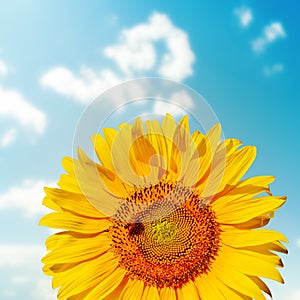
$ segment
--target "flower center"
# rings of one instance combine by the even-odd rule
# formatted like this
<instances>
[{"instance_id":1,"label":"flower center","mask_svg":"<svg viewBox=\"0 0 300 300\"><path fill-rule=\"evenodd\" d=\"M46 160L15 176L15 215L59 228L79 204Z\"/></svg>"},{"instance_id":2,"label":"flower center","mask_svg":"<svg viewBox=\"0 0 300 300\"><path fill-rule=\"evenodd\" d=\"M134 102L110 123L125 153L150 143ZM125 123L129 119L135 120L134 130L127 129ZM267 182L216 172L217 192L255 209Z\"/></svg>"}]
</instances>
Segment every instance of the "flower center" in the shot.
<instances>
[{"instance_id":1,"label":"flower center","mask_svg":"<svg viewBox=\"0 0 300 300\"><path fill-rule=\"evenodd\" d=\"M159 244L166 244L171 242L174 240L176 228L173 223L172 223L167 220L159 220L161 221L154 222L151 227L150 236L152 235L154 241Z\"/></svg>"},{"instance_id":2,"label":"flower center","mask_svg":"<svg viewBox=\"0 0 300 300\"><path fill-rule=\"evenodd\" d=\"M213 211L210 205L205 203L191 188L181 186L175 183L160 182L156 185L144 188L136 188L135 192L129 196L116 214L111 220L113 224L110 228L111 244L113 250L119 259L119 265L127 270L128 276L141 280L147 284L161 288L165 286L180 287L195 277L207 272L218 253L220 230Z\"/></svg>"}]
</instances>

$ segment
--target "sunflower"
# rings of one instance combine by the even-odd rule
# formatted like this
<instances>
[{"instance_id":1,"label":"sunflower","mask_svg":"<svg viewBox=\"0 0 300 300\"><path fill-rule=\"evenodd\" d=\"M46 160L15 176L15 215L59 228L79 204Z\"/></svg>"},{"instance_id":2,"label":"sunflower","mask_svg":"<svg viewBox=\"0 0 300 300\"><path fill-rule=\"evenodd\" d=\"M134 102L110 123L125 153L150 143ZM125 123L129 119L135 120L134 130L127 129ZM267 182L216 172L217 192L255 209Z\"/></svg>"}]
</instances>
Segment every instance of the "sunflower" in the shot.
<instances>
[{"instance_id":1,"label":"sunflower","mask_svg":"<svg viewBox=\"0 0 300 300\"><path fill-rule=\"evenodd\" d=\"M42 204L55 211L41 218L40 225L63 230L50 236L46 242L48 252L42 260L45 274L52 276L53 288L58 288L58 299L88 299L161 300L208 299L265 299L266 294L272 295L262 278L284 282L277 268L284 266L276 252L288 253L282 242L287 242L285 236L276 231L260 228L265 226L273 216L275 211L286 201L285 197L272 195L268 186L275 178L271 176L259 176L246 179L242 178L256 157L255 146L241 147L241 142L235 139L220 140L221 127L217 124L205 134L195 131L191 134L187 115L178 124L171 115L167 114L161 124L156 120L141 121L138 117L133 124L121 124L118 130L110 128L103 129L103 135L97 134L91 138L100 163L93 162L82 150L78 149L78 160L67 157L63 159L63 166L67 173L62 175L58 183L59 188L45 188L46 195Z\"/></svg>"}]
</instances>

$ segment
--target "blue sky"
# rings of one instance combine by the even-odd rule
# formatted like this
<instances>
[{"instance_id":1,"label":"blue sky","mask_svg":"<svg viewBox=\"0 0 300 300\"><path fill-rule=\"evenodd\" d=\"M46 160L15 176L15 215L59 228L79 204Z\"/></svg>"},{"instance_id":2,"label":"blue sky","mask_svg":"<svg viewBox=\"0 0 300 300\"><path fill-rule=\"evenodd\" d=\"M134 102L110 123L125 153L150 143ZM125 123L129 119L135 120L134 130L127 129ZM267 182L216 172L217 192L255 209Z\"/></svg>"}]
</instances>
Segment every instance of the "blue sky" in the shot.
<instances>
[{"instance_id":1,"label":"blue sky","mask_svg":"<svg viewBox=\"0 0 300 300\"><path fill-rule=\"evenodd\" d=\"M1 170L0 191L0 299L55 299L50 287L50 280L41 273L39 260L43 252L43 243L50 230L37 226L39 218L45 211L41 206L44 185L54 185L62 171L61 158L72 153L74 131L81 115L89 102L106 89L124 80L147 76L160 76L179 81L198 91L207 101L221 122L225 137L236 137L244 143L257 146L258 152L257 158L248 175L271 174L277 177L271 188L274 194L289 196L286 205L280 209L270 226L285 233L290 241L288 245L290 253L284 260L286 266L283 272L286 281L286 285L271 283L274 299L300 299L299 278L300 232L298 193L300 144L297 131L300 127L299 104L299 36L300 24L297 18L300 5L297 1L192 1L188 2L152 1L63 1L12 0L1 1L0 20L0 166Z\"/></svg>"}]
</instances>

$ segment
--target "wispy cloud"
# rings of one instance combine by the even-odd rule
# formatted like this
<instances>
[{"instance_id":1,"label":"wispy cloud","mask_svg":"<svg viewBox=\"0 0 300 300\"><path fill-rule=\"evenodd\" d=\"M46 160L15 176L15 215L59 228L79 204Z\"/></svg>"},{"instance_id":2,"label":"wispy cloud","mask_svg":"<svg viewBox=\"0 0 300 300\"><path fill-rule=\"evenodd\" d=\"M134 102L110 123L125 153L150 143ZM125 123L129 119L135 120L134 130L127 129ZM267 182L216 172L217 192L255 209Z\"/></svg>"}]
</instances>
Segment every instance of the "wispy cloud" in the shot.
<instances>
[{"instance_id":1,"label":"wispy cloud","mask_svg":"<svg viewBox=\"0 0 300 300\"><path fill-rule=\"evenodd\" d=\"M115 45L106 47L103 53L108 57L114 59L118 66L125 74L132 75L136 72L150 71L157 65L157 74L163 76L180 81L193 74L192 64L196 58L190 46L188 36L184 31L176 27L170 20L166 14L154 13L149 18L147 23L140 24L130 29L123 30L121 36L121 42ZM158 61L158 52L155 43L160 41L164 42L167 49L162 55L161 59Z\"/></svg>"},{"instance_id":2,"label":"wispy cloud","mask_svg":"<svg viewBox=\"0 0 300 300\"><path fill-rule=\"evenodd\" d=\"M52 289L50 280L45 278L44 279L40 279L36 282L32 291L32 299L35 300L41 300L39 299L48 300L55 300L57 299L56 292Z\"/></svg>"},{"instance_id":3,"label":"wispy cloud","mask_svg":"<svg viewBox=\"0 0 300 300\"><path fill-rule=\"evenodd\" d=\"M30 278L28 276L22 275L15 275L11 277L10 280L12 284L24 284L28 282Z\"/></svg>"},{"instance_id":4,"label":"wispy cloud","mask_svg":"<svg viewBox=\"0 0 300 300\"><path fill-rule=\"evenodd\" d=\"M297 241L297 246L300 247L300 237Z\"/></svg>"},{"instance_id":5,"label":"wispy cloud","mask_svg":"<svg viewBox=\"0 0 300 300\"><path fill-rule=\"evenodd\" d=\"M23 298L36 300L40 299L51 300L56 300L55 291L52 290L50 280L43 275L41 271L42 265L40 260L44 255L46 251L42 246L35 244L6 244L2 243L0 246L0 272L5 275L8 280L5 290L0 291L0 297L3 298L14 297L18 295L22 292ZM24 296L24 284L33 287L27 292Z\"/></svg>"},{"instance_id":6,"label":"wispy cloud","mask_svg":"<svg viewBox=\"0 0 300 300\"><path fill-rule=\"evenodd\" d=\"M40 262L40 258L45 254L45 250L42 246L33 244L34 245L16 244L0 244L0 268L11 268L9 269L18 268L24 268L28 267L33 263L32 267L37 269L41 266ZM33 264L34 261L37 264Z\"/></svg>"},{"instance_id":7,"label":"wispy cloud","mask_svg":"<svg viewBox=\"0 0 300 300\"><path fill-rule=\"evenodd\" d=\"M293 300L300 300L300 290L296 291L295 290L292 294L290 299Z\"/></svg>"},{"instance_id":8,"label":"wispy cloud","mask_svg":"<svg viewBox=\"0 0 300 300\"><path fill-rule=\"evenodd\" d=\"M3 148L8 146L14 142L16 138L16 132L17 132L15 128L11 128L6 131L5 132L0 139L0 148Z\"/></svg>"},{"instance_id":9,"label":"wispy cloud","mask_svg":"<svg viewBox=\"0 0 300 300\"><path fill-rule=\"evenodd\" d=\"M5 76L7 73L7 67L5 63L3 62L5 61L0 60L0 75Z\"/></svg>"},{"instance_id":10,"label":"wispy cloud","mask_svg":"<svg viewBox=\"0 0 300 300\"><path fill-rule=\"evenodd\" d=\"M6 147L11 144L16 140L18 130L26 130L30 134L38 135L43 134L46 126L46 117L45 113L36 107L26 99L20 91L13 89L7 89L0 85L0 114L1 120L4 125L4 129L1 130L0 137L0 148ZM0 60L0 76L6 76L8 72L8 69L4 61ZM32 142L34 140L31 136Z\"/></svg>"},{"instance_id":11,"label":"wispy cloud","mask_svg":"<svg viewBox=\"0 0 300 300\"><path fill-rule=\"evenodd\" d=\"M6 191L0 194L0 211L9 209L13 209L21 211L25 217L31 218L45 213L46 209L40 204L44 196L43 186L55 186L55 184L51 182L47 182L43 180L25 180L17 185L10 188Z\"/></svg>"},{"instance_id":12,"label":"wispy cloud","mask_svg":"<svg viewBox=\"0 0 300 300\"><path fill-rule=\"evenodd\" d=\"M169 113L174 116L181 116L185 114L186 114L186 109L191 109L194 107L194 103L191 97L184 91L179 91L173 93L168 100L172 101L171 102L167 102L156 100L154 101L153 108L153 113L159 115L164 115L167 113Z\"/></svg>"},{"instance_id":13,"label":"wispy cloud","mask_svg":"<svg viewBox=\"0 0 300 300\"><path fill-rule=\"evenodd\" d=\"M277 63L269 66L265 66L263 70L265 76L269 77L275 75L284 71L284 65L280 63Z\"/></svg>"},{"instance_id":14,"label":"wispy cloud","mask_svg":"<svg viewBox=\"0 0 300 300\"><path fill-rule=\"evenodd\" d=\"M253 51L257 52L261 52L265 51L266 47L271 44L278 40L286 37L286 33L281 23L279 22L272 22L272 23L264 28L262 36L259 37L252 41L252 47Z\"/></svg>"},{"instance_id":15,"label":"wispy cloud","mask_svg":"<svg viewBox=\"0 0 300 300\"><path fill-rule=\"evenodd\" d=\"M52 89L56 92L63 95L74 99L82 103L86 103L92 100L102 92L107 89L120 82L121 80L112 70L107 69L97 72L92 69L85 67L86 68L81 68L78 75L75 74L70 70L65 67L55 67L47 72L41 77L40 82L42 86L47 87Z\"/></svg>"},{"instance_id":16,"label":"wispy cloud","mask_svg":"<svg viewBox=\"0 0 300 300\"><path fill-rule=\"evenodd\" d=\"M192 75L193 73L192 65L195 60L195 56L190 46L187 34L173 24L166 14L153 13L146 22L122 31L120 37L120 42L116 44L105 47L103 51L104 56L115 61L118 71L107 69L97 71L87 67L81 68L77 74L63 66L54 67L46 72L40 79L41 85L65 96L69 97L82 103L86 103L92 100L102 92L123 80L146 75L153 74L162 76L181 81ZM163 42L166 47L165 51L160 51L157 42Z\"/></svg>"},{"instance_id":17,"label":"wispy cloud","mask_svg":"<svg viewBox=\"0 0 300 300\"><path fill-rule=\"evenodd\" d=\"M253 15L252 11L249 7L243 6L238 8L237 7L234 11L234 14L238 17L240 24L243 27L248 27L251 23L253 20Z\"/></svg>"},{"instance_id":18,"label":"wispy cloud","mask_svg":"<svg viewBox=\"0 0 300 300\"><path fill-rule=\"evenodd\" d=\"M3 89L0 85L0 116L5 119L9 119L13 120L23 127L24 127L38 134L42 134L44 132L46 124L46 115L40 110L27 101L21 93L17 91L13 90L9 90Z\"/></svg>"}]
</instances>

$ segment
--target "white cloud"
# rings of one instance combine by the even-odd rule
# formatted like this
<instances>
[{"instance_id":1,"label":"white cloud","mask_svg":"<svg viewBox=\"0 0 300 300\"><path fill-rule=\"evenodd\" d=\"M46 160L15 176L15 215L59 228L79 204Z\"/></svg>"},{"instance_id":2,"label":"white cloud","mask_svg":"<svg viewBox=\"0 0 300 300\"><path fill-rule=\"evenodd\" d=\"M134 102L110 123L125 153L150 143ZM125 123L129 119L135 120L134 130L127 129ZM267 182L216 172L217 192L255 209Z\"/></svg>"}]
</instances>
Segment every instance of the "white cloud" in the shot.
<instances>
[{"instance_id":1,"label":"white cloud","mask_svg":"<svg viewBox=\"0 0 300 300\"><path fill-rule=\"evenodd\" d=\"M17 133L20 128L28 130L30 134L41 134L44 132L46 125L46 115L40 110L27 101L23 95L19 91L13 90L8 90L0 86L0 117L5 120L5 124L6 126L6 121L15 123L14 128L10 128L6 127L6 131L0 136L0 148L5 147L13 143L16 139ZM8 71L6 64L0 59L0 76L6 76Z\"/></svg>"},{"instance_id":2,"label":"white cloud","mask_svg":"<svg viewBox=\"0 0 300 300\"><path fill-rule=\"evenodd\" d=\"M271 24L265 27L262 36L252 41L252 47L253 51L258 52L263 52L268 45L275 42L278 39L286 37L286 33L281 23L279 22L272 22Z\"/></svg>"},{"instance_id":3,"label":"white cloud","mask_svg":"<svg viewBox=\"0 0 300 300\"><path fill-rule=\"evenodd\" d=\"M300 246L300 237L297 241L297 244L299 248Z\"/></svg>"},{"instance_id":4,"label":"white cloud","mask_svg":"<svg viewBox=\"0 0 300 300\"><path fill-rule=\"evenodd\" d=\"M16 132L17 132L15 128L10 128L4 133L2 137L0 137L0 148L6 147L14 142L16 138Z\"/></svg>"},{"instance_id":5,"label":"white cloud","mask_svg":"<svg viewBox=\"0 0 300 300\"><path fill-rule=\"evenodd\" d=\"M107 89L120 82L121 80L115 73L108 69L98 72L86 67L81 69L78 75L76 75L71 71L64 67L55 67L44 74L40 80L40 82L44 87L48 87L61 94L75 99L82 103L86 103L92 100L102 92Z\"/></svg>"},{"instance_id":6,"label":"white cloud","mask_svg":"<svg viewBox=\"0 0 300 300\"><path fill-rule=\"evenodd\" d=\"M7 67L5 63L3 62L5 61L0 60L0 75L5 76L7 73Z\"/></svg>"},{"instance_id":7,"label":"white cloud","mask_svg":"<svg viewBox=\"0 0 300 300\"><path fill-rule=\"evenodd\" d=\"M55 184L40 180L35 181L31 180L24 180L21 184L12 187L5 192L0 195L0 210L15 209L19 210L23 213L25 217L31 218L43 214L48 210L41 204L45 195L43 188L46 186L55 186Z\"/></svg>"},{"instance_id":8,"label":"white cloud","mask_svg":"<svg viewBox=\"0 0 300 300\"><path fill-rule=\"evenodd\" d=\"M168 113L174 116L181 116L186 114L187 113L185 109L189 109L193 108L194 104L193 101L189 95L184 91L178 91L173 93L170 97L170 102L168 101L163 101L155 100L154 102L153 109L153 113L159 115L164 115Z\"/></svg>"},{"instance_id":9,"label":"white cloud","mask_svg":"<svg viewBox=\"0 0 300 300\"><path fill-rule=\"evenodd\" d=\"M44 113L40 110L35 107L31 104L24 98L22 94L17 91L11 90L6 90L0 87L0 116L8 119L12 119L21 125L39 134L43 133L46 125L46 117Z\"/></svg>"},{"instance_id":10,"label":"white cloud","mask_svg":"<svg viewBox=\"0 0 300 300\"><path fill-rule=\"evenodd\" d=\"M291 296L291 300L300 300L300 290L296 291L294 291Z\"/></svg>"},{"instance_id":11,"label":"white cloud","mask_svg":"<svg viewBox=\"0 0 300 300\"><path fill-rule=\"evenodd\" d=\"M119 68L118 72L109 69L105 69L97 71L87 67L81 68L77 74L63 66L57 66L47 71L40 79L40 84L44 87L49 88L65 96L69 97L82 103L86 103L92 100L105 90L125 80L136 77L154 74L181 81L194 73L192 67L195 57L190 46L187 34L182 30L174 26L166 14L153 13L147 22L122 31L120 43L106 47L103 52L105 56L114 60ZM166 51L162 53L159 51L158 42L163 42L166 47Z\"/></svg>"},{"instance_id":12,"label":"white cloud","mask_svg":"<svg viewBox=\"0 0 300 300\"><path fill-rule=\"evenodd\" d=\"M143 23L128 29L122 31L120 43L115 45L106 47L104 50L105 55L115 60L120 69L126 74L132 76L136 72L150 71L157 65L157 74L163 76L180 81L193 74L192 65L195 59L194 54L190 46L187 34L182 30L176 27L170 20L167 15L158 13L153 13L149 18L147 23ZM161 60L158 62L158 52L155 43L160 41L164 42L167 50L162 56Z\"/></svg>"},{"instance_id":13,"label":"white cloud","mask_svg":"<svg viewBox=\"0 0 300 300\"><path fill-rule=\"evenodd\" d=\"M32 291L32 299L35 300L41 300L39 299L48 300L55 300L57 299L55 290L52 289L50 280L48 279L39 279L35 284L35 285Z\"/></svg>"},{"instance_id":14,"label":"white cloud","mask_svg":"<svg viewBox=\"0 0 300 300\"><path fill-rule=\"evenodd\" d=\"M247 7L243 6L234 10L235 15L239 18L239 23L240 21L241 26L246 27L248 27L253 20L253 15L251 9Z\"/></svg>"},{"instance_id":15,"label":"white cloud","mask_svg":"<svg viewBox=\"0 0 300 300\"><path fill-rule=\"evenodd\" d=\"M11 269L18 268L29 268L27 267L38 269L42 266L41 265L40 260L45 253L45 249L38 245L13 244L0 244L0 268L7 268ZM25 274L19 274L19 276L23 276Z\"/></svg>"},{"instance_id":16,"label":"white cloud","mask_svg":"<svg viewBox=\"0 0 300 300\"><path fill-rule=\"evenodd\" d=\"M0 272L7 274L5 275L8 280L6 288L3 292L0 292L0 296L9 297L13 298L22 293L22 299L29 299L40 300L38 299L52 300L56 299L55 292L51 287L51 283L49 278L42 274L42 267L41 258L45 255L46 251L44 247L36 244L0 244ZM33 287L32 289L26 290L24 295L24 285Z\"/></svg>"},{"instance_id":17,"label":"white cloud","mask_svg":"<svg viewBox=\"0 0 300 300\"><path fill-rule=\"evenodd\" d=\"M280 63L276 63L278 64L274 64L270 66L265 66L263 70L264 74L268 77L284 71L284 65Z\"/></svg>"},{"instance_id":18,"label":"white cloud","mask_svg":"<svg viewBox=\"0 0 300 300\"><path fill-rule=\"evenodd\" d=\"M20 275L15 275L11 277L10 280L12 284L23 284L27 283L30 279L28 276Z\"/></svg>"}]
</instances>

